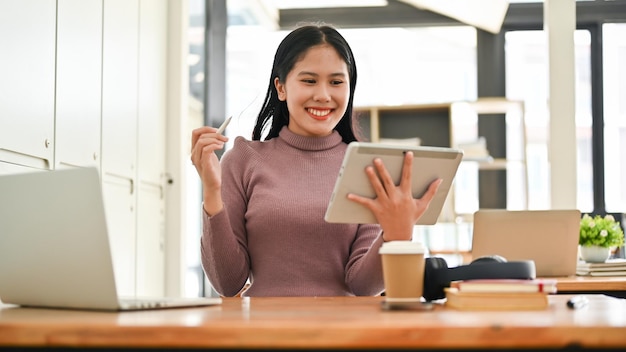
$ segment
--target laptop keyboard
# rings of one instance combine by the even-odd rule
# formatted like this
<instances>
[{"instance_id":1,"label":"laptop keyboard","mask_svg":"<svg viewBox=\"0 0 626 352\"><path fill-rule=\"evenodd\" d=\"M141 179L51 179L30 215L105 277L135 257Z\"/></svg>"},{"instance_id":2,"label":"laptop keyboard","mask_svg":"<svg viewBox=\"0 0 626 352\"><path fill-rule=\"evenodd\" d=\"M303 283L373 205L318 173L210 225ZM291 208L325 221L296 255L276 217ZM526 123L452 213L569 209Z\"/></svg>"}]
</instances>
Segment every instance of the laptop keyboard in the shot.
<instances>
[{"instance_id":1,"label":"laptop keyboard","mask_svg":"<svg viewBox=\"0 0 626 352\"><path fill-rule=\"evenodd\" d=\"M120 300L120 304L123 308L127 309L154 308L166 307L169 300L160 298L155 299L143 298L125 298Z\"/></svg>"},{"instance_id":2,"label":"laptop keyboard","mask_svg":"<svg viewBox=\"0 0 626 352\"><path fill-rule=\"evenodd\" d=\"M124 297L119 299L120 307L123 309L154 309L172 307L180 307L187 306L189 307L211 305L217 303L214 299L198 297L194 298L178 297L157 297L153 298L139 297Z\"/></svg>"}]
</instances>

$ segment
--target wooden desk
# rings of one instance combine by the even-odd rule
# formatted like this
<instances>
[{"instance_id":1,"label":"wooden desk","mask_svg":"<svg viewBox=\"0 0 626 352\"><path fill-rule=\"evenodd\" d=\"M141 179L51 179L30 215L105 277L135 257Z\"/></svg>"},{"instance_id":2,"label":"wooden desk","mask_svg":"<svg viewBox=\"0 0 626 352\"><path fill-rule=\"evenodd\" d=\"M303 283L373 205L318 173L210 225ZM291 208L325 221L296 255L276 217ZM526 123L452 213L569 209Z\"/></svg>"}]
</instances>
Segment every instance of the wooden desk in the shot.
<instances>
[{"instance_id":1,"label":"wooden desk","mask_svg":"<svg viewBox=\"0 0 626 352\"><path fill-rule=\"evenodd\" d=\"M401 348L430 349L451 348L455 349L532 348L626 348L626 300L600 295L589 295L589 305L574 311L566 307L567 295L550 295L550 309L538 311L520 311L472 312L451 310L438 303L433 311L385 311L381 309L382 297L280 298L226 298L222 305L210 307L116 313L20 308L11 305L0 308L0 346L25 347L50 347L54 346L92 348L101 347L148 348L160 349L189 348L224 349L228 348L275 349L386 349Z\"/></svg>"}]
</instances>

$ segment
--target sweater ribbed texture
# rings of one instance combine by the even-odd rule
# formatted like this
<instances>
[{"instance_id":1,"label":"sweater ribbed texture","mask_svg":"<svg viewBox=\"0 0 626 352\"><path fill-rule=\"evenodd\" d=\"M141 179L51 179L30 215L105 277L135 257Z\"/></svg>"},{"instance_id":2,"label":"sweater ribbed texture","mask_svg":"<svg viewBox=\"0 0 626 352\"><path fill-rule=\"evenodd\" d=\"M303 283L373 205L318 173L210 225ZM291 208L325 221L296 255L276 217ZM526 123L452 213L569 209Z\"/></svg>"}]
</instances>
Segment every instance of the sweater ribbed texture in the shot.
<instances>
[{"instance_id":1,"label":"sweater ribbed texture","mask_svg":"<svg viewBox=\"0 0 626 352\"><path fill-rule=\"evenodd\" d=\"M222 296L233 296L241 291L249 277L251 286L241 295L246 296L343 296L380 294L384 288L379 250L382 241L381 230L378 225L332 224L324 221L324 216L347 146L336 131L325 137L305 137L294 134L284 126L279 136L268 141L250 141L238 136L232 148L225 152L221 160L223 210L211 217L203 211L203 233L201 243L202 265L213 288Z\"/></svg>"}]
</instances>

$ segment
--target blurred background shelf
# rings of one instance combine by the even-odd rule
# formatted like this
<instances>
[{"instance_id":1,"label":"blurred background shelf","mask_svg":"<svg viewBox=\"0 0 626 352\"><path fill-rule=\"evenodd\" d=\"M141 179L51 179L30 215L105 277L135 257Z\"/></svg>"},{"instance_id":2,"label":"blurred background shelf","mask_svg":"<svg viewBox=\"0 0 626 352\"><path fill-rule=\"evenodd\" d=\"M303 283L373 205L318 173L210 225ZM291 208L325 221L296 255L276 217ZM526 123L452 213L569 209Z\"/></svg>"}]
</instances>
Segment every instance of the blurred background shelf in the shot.
<instances>
[{"instance_id":1,"label":"blurred background shelf","mask_svg":"<svg viewBox=\"0 0 626 352\"><path fill-rule=\"evenodd\" d=\"M528 209L528 172L526 154L527 137L526 132L524 103L500 97L484 97L473 101L464 101L413 105L356 107L355 111L364 134L373 142L396 140L418 140L421 145L458 148L465 150L465 157L455 179L455 184L440 218L440 222L470 221L474 212L480 208L504 208L512 210ZM501 125L505 133L484 132L480 129L480 120L493 118L501 120ZM505 178L507 192L503 195L498 190L498 184L489 180L493 178Z\"/></svg>"}]
</instances>

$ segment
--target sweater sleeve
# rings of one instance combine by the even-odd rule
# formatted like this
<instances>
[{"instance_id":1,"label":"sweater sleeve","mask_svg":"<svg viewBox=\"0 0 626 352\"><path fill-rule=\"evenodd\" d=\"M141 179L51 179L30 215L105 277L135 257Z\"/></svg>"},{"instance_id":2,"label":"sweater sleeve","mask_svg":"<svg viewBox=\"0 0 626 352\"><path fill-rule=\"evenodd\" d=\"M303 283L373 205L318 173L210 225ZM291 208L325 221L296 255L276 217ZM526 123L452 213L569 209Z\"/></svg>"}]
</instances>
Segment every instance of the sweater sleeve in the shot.
<instances>
[{"instance_id":1,"label":"sweater sleeve","mask_svg":"<svg viewBox=\"0 0 626 352\"><path fill-rule=\"evenodd\" d=\"M222 195L224 203L224 207L222 211L211 216L203 212L203 230L201 242L201 257L203 268L212 286L221 296L236 296L245 285L250 275L250 260L247 248L247 239L245 226L246 198L245 192L246 176L253 161L250 148L237 137L234 147L223 155L221 160L222 176Z\"/></svg>"},{"instance_id":2,"label":"sweater sleeve","mask_svg":"<svg viewBox=\"0 0 626 352\"><path fill-rule=\"evenodd\" d=\"M382 231L378 225L367 225L363 224L358 227L357 236L353 244L350 257L346 269L346 282L354 294L360 296L380 295L384 290L384 286L382 270L382 262L378 252L383 242Z\"/></svg>"}]
</instances>

